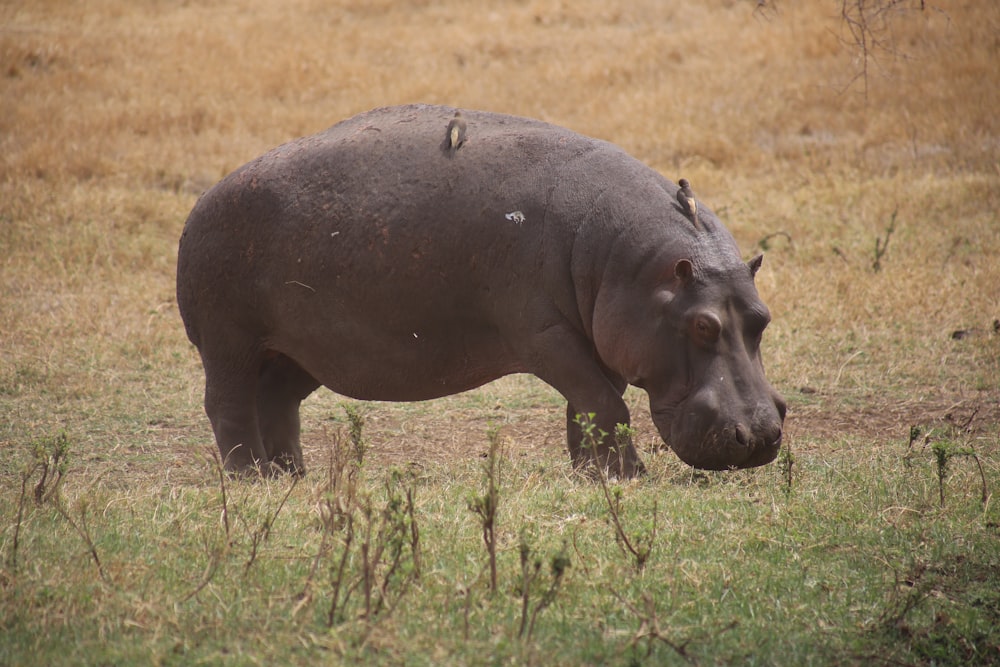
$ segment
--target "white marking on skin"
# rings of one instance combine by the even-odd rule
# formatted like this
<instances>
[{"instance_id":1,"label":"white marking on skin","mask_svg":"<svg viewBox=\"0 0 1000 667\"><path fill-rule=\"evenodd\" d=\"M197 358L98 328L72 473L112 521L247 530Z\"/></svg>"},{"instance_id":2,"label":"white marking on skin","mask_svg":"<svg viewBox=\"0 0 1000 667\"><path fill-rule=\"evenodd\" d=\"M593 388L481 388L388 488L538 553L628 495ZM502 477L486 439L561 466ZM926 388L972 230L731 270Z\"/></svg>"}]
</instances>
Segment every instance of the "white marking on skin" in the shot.
<instances>
[{"instance_id":1,"label":"white marking on skin","mask_svg":"<svg viewBox=\"0 0 1000 667\"><path fill-rule=\"evenodd\" d=\"M316 290L310 286L295 280L285 281L286 286L292 284L300 286L309 290L315 294Z\"/></svg>"},{"instance_id":2,"label":"white marking on skin","mask_svg":"<svg viewBox=\"0 0 1000 667\"><path fill-rule=\"evenodd\" d=\"M414 333L412 334L415 339L419 338L418 337L418 334L416 332L412 332Z\"/></svg>"},{"instance_id":3,"label":"white marking on skin","mask_svg":"<svg viewBox=\"0 0 1000 667\"><path fill-rule=\"evenodd\" d=\"M520 210L516 210L505 215L506 219L514 222L519 225L525 221L526 219L525 215Z\"/></svg>"},{"instance_id":4,"label":"white marking on skin","mask_svg":"<svg viewBox=\"0 0 1000 667\"><path fill-rule=\"evenodd\" d=\"M331 233L331 237L335 237L336 236L341 232L337 231L334 231L336 232Z\"/></svg>"}]
</instances>

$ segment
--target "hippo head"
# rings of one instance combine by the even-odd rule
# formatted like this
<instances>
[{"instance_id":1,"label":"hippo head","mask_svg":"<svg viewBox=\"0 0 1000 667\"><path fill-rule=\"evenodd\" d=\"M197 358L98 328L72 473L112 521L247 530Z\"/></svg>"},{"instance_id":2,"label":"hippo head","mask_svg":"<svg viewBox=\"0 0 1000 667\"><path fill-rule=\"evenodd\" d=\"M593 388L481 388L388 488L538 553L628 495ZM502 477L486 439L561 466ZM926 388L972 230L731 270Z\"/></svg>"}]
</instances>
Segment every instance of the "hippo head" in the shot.
<instances>
[{"instance_id":1,"label":"hippo head","mask_svg":"<svg viewBox=\"0 0 1000 667\"><path fill-rule=\"evenodd\" d=\"M667 305L672 314L674 349L668 355L676 372L675 379L664 386L649 388L652 417L662 437L682 460L695 467L709 469L748 468L768 463L775 458L780 448L786 403L765 378L760 349L762 335L770 320L769 311L759 298L753 279L761 263L762 255L745 264L720 272L708 271L697 277L689 260L678 260L674 269L678 287Z\"/></svg>"},{"instance_id":2,"label":"hippo head","mask_svg":"<svg viewBox=\"0 0 1000 667\"><path fill-rule=\"evenodd\" d=\"M754 285L754 277L763 259L759 256L747 263L738 260L698 267L688 258L670 262L670 276L663 276L657 289L641 297L641 318L632 318L628 340L616 335L614 342L601 335L602 326L594 327L602 357L608 353L605 363L634 385L647 390L653 421L663 439L683 461L697 468L719 470L760 466L774 460L780 450L786 403L766 379L760 353L761 337L771 318Z\"/></svg>"}]
</instances>

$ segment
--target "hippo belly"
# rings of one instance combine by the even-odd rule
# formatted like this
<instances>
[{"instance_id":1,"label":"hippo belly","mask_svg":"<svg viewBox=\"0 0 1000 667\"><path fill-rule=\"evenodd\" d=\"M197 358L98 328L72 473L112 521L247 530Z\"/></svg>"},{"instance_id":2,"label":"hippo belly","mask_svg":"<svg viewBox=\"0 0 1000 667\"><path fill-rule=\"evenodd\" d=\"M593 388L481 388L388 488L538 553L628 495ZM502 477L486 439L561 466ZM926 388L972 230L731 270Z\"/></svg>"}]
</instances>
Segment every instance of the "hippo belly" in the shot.
<instances>
[{"instance_id":1,"label":"hippo belly","mask_svg":"<svg viewBox=\"0 0 1000 667\"><path fill-rule=\"evenodd\" d=\"M379 321L369 322L353 331L343 331L331 320L327 335L304 335L299 331L276 330L270 342L269 348L293 359L320 383L339 394L362 400L411 401L434 399L472 389L499 377L525 369L510 352L496 330L481 324L451 319L451 329L442 329L433 322L414 323L411 327L390 331L379 327ZM314 323L321 326L327 319Z\"/></svg>"}]
</instances>

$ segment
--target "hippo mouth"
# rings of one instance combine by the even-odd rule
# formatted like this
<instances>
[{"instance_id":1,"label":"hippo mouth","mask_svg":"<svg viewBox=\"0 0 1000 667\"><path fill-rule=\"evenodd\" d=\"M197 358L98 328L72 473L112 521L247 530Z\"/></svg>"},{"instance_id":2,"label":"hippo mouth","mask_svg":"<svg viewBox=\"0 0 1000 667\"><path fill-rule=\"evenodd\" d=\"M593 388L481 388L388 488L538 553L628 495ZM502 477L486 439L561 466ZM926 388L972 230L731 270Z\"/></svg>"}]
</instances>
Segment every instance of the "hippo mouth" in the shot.
<instances>
[{"instance_id":1,"label":"hippo mouth","mask_svg":"<svg viewBox=\"0 0 1000 667\"><path fill-rule=\"evenodd\" d=\"M692 457L686 459L686 453L680 448L673 448L680 458L693 467L710 470L747 469L764 465L771 462L776 458L781 446L782 436L778 436L776 440L768 441L761 438L745 437L731 431L739 431L739 426L733 429L725 429L707 434Z\"/></svg>"},{"instance_id":2,"label":"hippo mouth","mask_svg":"<svg viewBox=\"0 0 1000 667\"><path fill-rule=\"evenodd\" d=\"M777 457L784 439L780 422L757 425L753 428L738 422L720 426L709 424L693 415L688 419L682 419L683 412L672 409L653 412L652 417L664 441L682 461L695 468L709 470L747 469L768 464Z\"/></svg>"}]
</instances>

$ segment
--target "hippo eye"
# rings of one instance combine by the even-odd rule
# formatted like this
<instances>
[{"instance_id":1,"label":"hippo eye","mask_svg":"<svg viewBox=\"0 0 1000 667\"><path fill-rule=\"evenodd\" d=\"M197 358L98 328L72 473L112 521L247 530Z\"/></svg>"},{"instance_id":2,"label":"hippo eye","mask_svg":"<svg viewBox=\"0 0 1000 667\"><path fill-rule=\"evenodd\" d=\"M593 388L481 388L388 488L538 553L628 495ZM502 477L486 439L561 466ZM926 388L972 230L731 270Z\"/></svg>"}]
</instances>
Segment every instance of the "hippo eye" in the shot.
<instances>
[{"instance_id":1,"label":"hippo eye","mask_svg":"<svg viewBox=\"0 0 1000 667\"><path fill-rule=\"evenodd\" d=\"M718 340L721 330L721 323L717 317L713 314L707 313L700 313L694 317L691 323L691 329L692 335L696 342L703 345L709 345L713 344Z\"/></svg>"}]
</instances>

